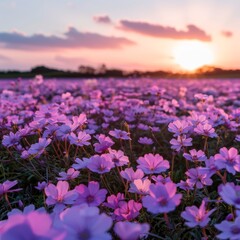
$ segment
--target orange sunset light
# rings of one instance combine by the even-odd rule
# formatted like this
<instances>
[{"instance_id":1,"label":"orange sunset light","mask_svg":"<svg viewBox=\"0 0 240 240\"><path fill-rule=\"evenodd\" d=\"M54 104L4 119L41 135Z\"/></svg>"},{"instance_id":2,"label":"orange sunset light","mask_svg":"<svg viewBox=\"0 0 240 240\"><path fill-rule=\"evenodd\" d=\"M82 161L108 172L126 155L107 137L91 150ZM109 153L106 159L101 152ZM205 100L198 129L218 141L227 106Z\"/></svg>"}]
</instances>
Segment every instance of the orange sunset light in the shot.
<instances>
[{"instance_id":1,"label":"orange sunset light","mask_svg":"<svg viewBox=\"0 0 240 240\"><path fill-rule=\"evenodd\" d=\"M197 41L185 41L178 43L178 44L173 50L173 57L175 61L181 68L189 71L193 71L200 67L204 66L205 65L212 64L214 60L214 56L213 51L210 46L209 44Z\"/></svg>"}]
</instances>

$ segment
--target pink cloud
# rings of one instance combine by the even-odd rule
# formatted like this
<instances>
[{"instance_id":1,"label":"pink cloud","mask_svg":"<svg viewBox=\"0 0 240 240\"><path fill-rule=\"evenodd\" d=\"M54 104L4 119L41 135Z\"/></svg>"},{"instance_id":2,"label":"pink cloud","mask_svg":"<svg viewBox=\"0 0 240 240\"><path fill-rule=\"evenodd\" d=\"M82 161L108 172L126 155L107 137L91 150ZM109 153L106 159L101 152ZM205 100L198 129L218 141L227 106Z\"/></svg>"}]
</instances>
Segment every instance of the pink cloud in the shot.
<instances>
[{"instance_id":1,"label":"pink cloud","mask_svg":"<svg viewBox=\"0 0 240 240\"><path fill-rule=\"evenodd\" d=\"M12 60L8 57L4 55L1 55L0 53L0 61L9 61Z\"/></svg>"},{"instance_id":2,"label":"pink cloud","mask_svg":"<svg viewBox=\"0 0 240 240\"><path fill-rule=\"evenodd\" d=\"M222 31L221 34L225 37L229 38L233 36L233 33L230 31Z\"/></svg>"},{"instance_id":3,"label":"pink cloud","mask_svg":"<svg viewBox=\"0 0 240 240\"><path fill-rule=\"evenodd\" d=\"M133 21L125 20L121 20L120 23L120 27L117 28L119 28L126 31L130 31L138 33L144 35L154 37L162 38L181 39L195 39L203 41L211 41L211 36L207 35L205 31L192 24L188 25L187 26L187 30L178 30L173 27L159 25L157 24L152 24L147 22Z\"/></svg>"},{"instance_id":4,"label":"pink cloud","mask_svg":"<svg viewBox=\"0 0 240 240\"><path fill-rule=\"evenodd\" d=\"M111 19L106 15L102 16L95 16L93 17L94 21L96 21L98 23L108 24L112 23Z\"/></svg>"},{"instance_id":5,"label":"pink cloud","mask_svg":"<svg viewBox=\"0 0 240 240\"><path fill-rule=\"evenodd\" d=\"M28 36L17 32L0 32L0 43L4 44L5 48L17 49L32 50L32 49L36 50L49 49L49 48L54 49L60 49L67 48L71 49L76 48L102 49L120 49L125 46L133 45L136 43L126 38L122 37L107 36L96 33L86 32L79 32L76 28L70 27L67 32L63 33L63 36L59 37L54 35L48 36L41 34L36 34Z\"/></svg>"}]
</instances>

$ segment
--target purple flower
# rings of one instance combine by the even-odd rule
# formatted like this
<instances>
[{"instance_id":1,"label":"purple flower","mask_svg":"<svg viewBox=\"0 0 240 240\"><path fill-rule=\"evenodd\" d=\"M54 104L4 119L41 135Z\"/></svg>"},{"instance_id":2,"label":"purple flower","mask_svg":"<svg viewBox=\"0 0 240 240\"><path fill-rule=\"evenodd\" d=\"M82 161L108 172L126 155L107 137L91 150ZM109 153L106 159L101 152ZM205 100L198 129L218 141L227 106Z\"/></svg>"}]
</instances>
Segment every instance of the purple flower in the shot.
<instances>
[{"instance_id":1,"label":"purple flower","mask_svg":"<svg viewBox=\"0 0 240 240\"><path fill-rule=\"evenodd\" d=\"M105 172L110 172L110 170L114 167L114 163L112 162L110 157L106 154L105 155L99 156L100 155L95 155L90 158L87 166L91 171L96 172L100 174L107 173Z\"/></svg>"},{"instance_id":2,"label":"purple flower","mask_svg":"<svg viewBox=\"0 0 240 240\"><path fill-rule=\"evenodd\" d=\"M87 146L91 144L91 143L87 141L91 140L91 136L85 132L83 131L82 131L78 133L78 136L77 136L73 133L72 132L68 138L71 144L82 147L83 146Z\"/></svg>"},{"instance_id":3,"label":"purple flower","mask_svg":"<svg viewBox=\"0 0 240 240\"><path fill-rule=\"evenodd\" d=\"M109 132L110 135L118 139L127 140L131 140L131 138L129 136L128 132L117 129L113 129L115 130Z\"/></svg>"},{"instance_id":4,"label":"purple flower","mask_svg":"<svg viewBox=\"0 0 240 240\"><path fill-rule=\"evenodd\" d=\"M144 174L144 173L141 169L137 169L135 172L131 166L131 168L127 168L124 170L120 172L121 176L128 181L132 181L131 182L135 180L135 179L139 179L143 178Z\"/></svg>"},{"instance_id":5,"label":"purple flower","mask_svg":"<svg viewBox=\"0 0 240 240\"><path fill-rule=\"evenodd\" d=\"M56 130L58 129L58 125L50 125L50 124L46 126L45 129L46 129L43 133L42 137L45 138L54 136Z\"/></svg>"},{"instance_id":6,"label":"purple flower","mask_svg":"<svg viewBox=\"0 0 240 240\"><path fill-rule=\"evenodd\" d=\"M10 192L14 192L22 190L21 188L16 189L12 189L11 191L12 186L13 187L18 183L17 180L11 181L8 180L4 182L1 184L0 182L0 196L4 195L5 194Z\"/></svg>"},{"instance_id":7,"label":"purple flower","mask_svg":"<svg viewBox=\"0 0 240 240\"><path fill-rule=\"evenodd\" d=\"M150 138L144 137L140 137L138 141L140 144L147 145L152 145L153 144L153 140Z\"/></svg>"},{"instance_id":8,"label":"purple flower","mask_svg":"<svg viewBox=\"0 0 240 240\"><path fill-rule=\"evenodd\" d=\"M13 132L9 132L11 133L8 135L4 135L3 138L2 143L5 147L9 147L13 146L18 145L20 140L20 136L19 133L14 134Z\"/></svg>"},{"instance_id":9,"label":"purple flower","mask_svg":"<svg viewBox=\"0 0 240 240\"><path fill-rule=\"evenodd\" d=\"M234 220L236 221L231 222L226 220L222 221L220 224L215 224L215 227L222 232L218 235L216 236L220 239L221 239L239 240L240 238L240 224L239 226L240 220L240 216L239 216Z\"/></svg>"},{"instance_id":10,"label":"purple flower","mask_svg":"<svg viewBox=\"0 0 240 240\"><path fill-rule=\"evenodd\" d=\"M210 220L209 216L216 210L214 209L213 209L209 211L206 210L205 204L205 200L203 200L200 207L198 208L195 206L186 207L185 211L181 213L181 217L185 219L187 221L186 224L189 227L193 227L198 226L203 227L207 226L207 225Z\"/></svg>"},{"instance_id":11,"label":"purple flower","mask_svg":"<svg viewBox=\"0 0 240 240\"><path fill-rule=\"evenodd\" d=\"M159 182L164 184L168 182L172 182L172 181L170 177L164 177L161 175L157 175L159 176L152 176L151 179L156 182Z\"/></svg>"},{"instance_id":12,"label":"purple flower","mask_svg":"<svg viewBox=\"0 0 240 240\"><path fill-rule=\"evenodd\" d=\"M28 149L28 153L32 155L36 155L36 157L38 157L44 152L46 147L51 143L51 139L41 138L39 138L39 142L31 145L32 146Z\"/></svg>"},{"instance_id":13,"label":"purple flower","mask_svg":"<svg viewBox=\"0 0 240 240\"><path fill-rule=\"evenodd\" d=\"M77 170L87 168L87 166L89 162L89 158L83 158L83 160L82 160L78 158L76 158L75 161L76 163L72 165L73 168Z\"/></svg>"},{"instance_id":14,"label":"purple flower","mask_svg":"<svg viewBox=\"0 0 240 240\"><path fill-rule=\"evenodd\" d=\"M51 217L47 214L42 212L36 211L32 211L26 214L11 214L8 219L4 224L4 226L1 233L1 239L12 240L16 239L23 240L41 239L48 240L59 240L63 239L60 234L61 234L60 230L59 232L54 229L53 229Z\"/></svg>"},{"instance_id":15,"label":"purple flower","mask_svg":"<svg viewBox=\"0 0 240 240\"><path fill-rule=\"evenodd\" d=\"M59 115L57 107L49 105L41 105L39 111L38 111L35 112L34 122L36 122L42 124L42 125L47 124L53 124L58 122Z\"/></svg>"},{"instance_id":16,"label":"purple flower","mask_svg":"<svg viewBox=\"0 0 240 240\"><path fill-rule=\"evenodd\" d=\"M66 204L73 204L78 197L78 193L74 190L68 191L69 190L69 186L68 182L64 181L58 181L57 186L50 184L45 188L45 193L47 197L46 202L47 205Z\"/></svg>"},{"instance_id":17,"label":"purple flower","mask_svg":"<svg viewBox=\"0 0 240 240\"><path fill-rule=\"evenodd\" d=\"M40 191L42 191L46 188L44 187L47 187L48 184L44 181L42 182L38 182L38 184L39 185L35 186L35 190L36 189Z\"/></svg>"},{"instance_id":18,"label":"purple flower","mask_svg":"<svg viewBox=\"0 0 240 240\"><path fill-rule=\"evenodd\" d=\"M161 213L167 213L174 210L180 203L181 197L182 199L182 194L176 194L176 184L172 182L169 182L165 184L159 183L155 184L151 184L149 188L149 196L144 196L142 200L143 206L150 212L154 214Z\"/></svg>"},{"instance_id":19,"label":"purple flower","mask_svg":"<svg viewBox=\"0 0 240 240\"><path fill-rule=\"evenodd\" d=\"M196 168L192 168L187 171L186 174L189 178L185 181L191 186L193 185L200 189L204 187L204 185L211 186L213 182L209 175L206 173L205 169L200 168L202 167L198 167Z\"/></svg>"},{"instance_id":20,"label":"purple flower","mask_svg":"<svg viewBox=\"0 0 240 240\"><path fill-rule=\"evenodd\" d=\"M209 159L205 160L205 165L207 166L202 168L202 172L206 171L204 172L210 176L208 177L210 177L215 174L218 169L218 168L215 163L216 162L214 158L215 157L210 157Z\"/></svg>"},{"instance_id":21,"label":"purple flower","mask_svg":"<svg viewBox=\"0 0 240 240\"><path fill-rule=\"evenodd\" d=\"M202 150L197 151L194 149L193 149L189 151L191 153L189 154L185 153L183 154L184 158L185 158L189 161L195 162L196 161L205 161L207 158L205 154Z\"/></svg>"},{"instance_id":22,"label":"purple flower","mask_svg":"<svg viewBox=\"0 0 240 240\"><path fill-rule=\"evenodd\" d=\"M135 202L134 200L131 200L128 202L123 201L119 202L119 207L114 210L114 214L116 218L117 221L126 220L130 221L131 220L135 218L140 214L139 212L141 209L143 204Z\"/></svg>"},{"instance_id":23,"label":"purple flower","mask_svg":"<svg viewBox=\"0 0 240 240\"><path fill-rule=\"evenodd\" d=\"M126 156L125 156L123 151L120 150L116 151L118 150L109 149L109 156L110 156L112 161L115 165L116 166L123 166L128 164L129 162L129 158Z\"/></svg>"},{"instance_id":24,"label":"purple flower","mask_svg":"<svg viewBox=\"0 0 240 240\"><path fill-rule=\"evenodd\" d=\"M229 203L227 204L232 205L234 206L238 209L240 209L240 187L239 185L235 185L232 183L227 183L224 185L220 185L218 190L219 194L222 198L224 202Z\"/></svg>"},{"instance_id":25,"label":"purple flower","mask_svg":"<svg viewBox=\"0 0 240 240\"><path fill-rule=\"evenodd\" d=\"M66 172L60 172L59 175L61 177L57 177L57 180L71 180L77 178L79 176L80 172L75 170L74 168L70 168L67 170L67 174Z\"/></svg>"},{"instance_id":26,"label":"purple flower","mask_svg":"<svg viewBox=\"0 0 240 240\"><path fill-rule=\"evenodd\" d=\"M226 170L234 175L236 174L236 170L238 172L240 172L240 155L238 155L238 151L237 149L233 147L228 150L226 147L224 147L220 149L220 154L216 154L214 157L215 161L215 165L219 168L217 169L222 169L226 168Z\"/></svg>"},{"instance_id":27,"label":"purple flower","mask_svg":"<svg viewBox=\"0 0 240 240\"><path fill-rule=\"evenodd\" d=\"M194 183L193 182L180 180L180 183L177 183L177 187L178 187L186 191L189 190L193 190L194 188Z\"/></svg>"},{"instance_id":28,"label":"purple flower","mask_svg":"<svg viewBox=\"0 0 240 240\"><path fill-rule=\"evenodd\" d=\"M129 192L135 193L143 195L147 195L149 192L149 187L151 183L149 179L138 179L134 180L131 184L130 182L130 187Z\"/></svg>"},{"instance_id":29,"label":"purple flower","mask_svg":"<svg viewBox=\"0 0 240 240\"><path fill-rule=\"evenodd\" d=\"M173 139L175 138L171 139L171 141L170 142L172 146L170 147L173 149L177 151L178 153L182 148L183 147L192 146L192 138L187 138L186 135L181 135L183 136L178 136L177 139Z\"/></svg>"},{"instance_id":30,"label":"purple flower","mask_svg":"<svg viewBox=\"0 0 240 240\"><path fill-rule=\"evenodd\" d=\"M31 212L38 211L36 212L42 213L46 213L46 211L44 207L40 208L35 210L35 206L32 204L29 205L25 207L21 207L23 208L21 210L16 208L13 209L9 212L8 212L7 216L10 217L12 215L20 214L21 215L26 215L30 213Z\"/></svg>"},{"instance_id":31,"label":"purple flower","mask_svg":"<svg viewBox=\"0 0 240 240\"><path fill-rule=\"evenodd\" d=\"M149 130L149 126L141 123L138 125L138 129L145 130L145 131Z\"/></svg>"},{"instance_id":32,"label":"purple flower","mask_svg":"<svg viewBox=\"0 0 240 240\"><path fill-rule=\"evenodd\" d=\"M213 126L207 123L204 124L198 124L196 128L194 128L194 132L195 132L200 135L212 138L218 137L217 136L216 132L215 134L215 129L212 127Z\"/></svg>"},{"instance_id":33,"label":"purple flower","mask_svg":"<svg viewBox=\"0 0 240 240\"><path fill-rule=\"evenodd\" d=\"M78 206L74 206L63 211L60 215L60 219L63 225L58 227L64 228L67 233L66 237L64 239L72 240L81 239L88 239L107 240L111 240L111 235L107 231L111 228L112 224L112 219L103 213L99 215L99 209L96 207L89 207L85 205Z\"/></svg>"},{"instance_id":34,"label":"purple flower","mask_svg":"<svg viewBox=\"0 0 240 240\"><path fill-rule=\"evenodd\" d=\"M88 187L87 187L83 184L81 184L75 187L76 192L80 193L79 194L76 204L80 204L85 203L92 207L94 206L98 206L103 202L104 202L106 197L107 191L106 189L99 189L99 183L94 181L92 181L88 183Z\"/></svg>"},{"instance_id":35,"label":"purple flower","mask_svg":"<svg viewBox=\"0 0 240 240\"><path fill-rule=\"evenodd\" d=\"M71 127L65 124L61 125L56 131L56 137L61 140L63 140L67 139L70 135L72 131Z\"/></svg>"},{"instance_id":36,"label":"purple flower","mask_svg":"<svg viewBox=\"0 0 240 240\"><path fill-rule=\"evenodd\" d=\"M97 139L98 139L99 143L96 143L94 144L95 150L97 153L102 153L108 150L114 143L110 138L102 134L100 134Z\"/></svg>"},{"instance_id":37,"label":"purple flower","mask_svg":"<svg viewBox=\"0 0 240 240\"><path fill-rule=\"evenodd\" d=\"M158 154L154 155L150 153L151 154L145 154L144 157L140 157L137 161L137 162L139 165L136 167L140 169L146 174L150 174L159 173L166 171L168 168L169 170L170 165L168 161L163 159L163 157Z\"/></svg>"},{"instance_id":38,"label":"purple flower","mask_svg":"<svg viewBox=\"0 0 240 240\"><path fill-rule=\"evenodd\" d=\"M135 240L140 239L147 236L150 229L150 228L149 224L145 223L143 224L132 222L117 222L114 227L114 231L121 240Z\"/></svg>"}]
</instances>

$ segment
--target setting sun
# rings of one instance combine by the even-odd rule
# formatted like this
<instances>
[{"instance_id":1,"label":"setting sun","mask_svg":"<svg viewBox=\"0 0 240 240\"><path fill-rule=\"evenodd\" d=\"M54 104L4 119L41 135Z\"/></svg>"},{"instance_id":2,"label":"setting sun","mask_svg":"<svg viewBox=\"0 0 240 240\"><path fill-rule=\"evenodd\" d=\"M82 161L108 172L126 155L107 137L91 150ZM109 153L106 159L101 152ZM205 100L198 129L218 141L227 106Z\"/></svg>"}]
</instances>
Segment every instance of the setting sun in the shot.
<instances>
[{"instance_id":1,"label":"setting sun","mask_svg":"<svg viewBox=\"0 0 240 240\"><path fill-rule=\"evenodd\" d=\"M196 41L185 41L180 43L174 48L173 52L173 56L177 64L181 66L183 69L191 71L195 70L200 67L204 65L207 65L213 63L213 59L214 59L212 50L208 44Z\"/></svg>"}]
</instances>

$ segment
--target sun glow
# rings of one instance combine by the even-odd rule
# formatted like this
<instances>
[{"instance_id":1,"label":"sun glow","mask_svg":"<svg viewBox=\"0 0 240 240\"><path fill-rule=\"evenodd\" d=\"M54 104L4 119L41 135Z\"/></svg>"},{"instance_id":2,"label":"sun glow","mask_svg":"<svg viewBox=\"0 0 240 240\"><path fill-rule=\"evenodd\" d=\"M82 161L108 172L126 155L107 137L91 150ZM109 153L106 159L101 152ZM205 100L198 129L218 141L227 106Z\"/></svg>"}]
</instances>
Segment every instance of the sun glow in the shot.
<instances>
[{"instance_id":1,"label":"sun glow","mask_svg":"<svg viewBox=\"0 0 240 240\"><path fill-rule=\"evenodd\" d=\"M205 65L212 64L214 59L213 52L209 45L206 43L204 43L196 41L185 41L180 43L174 48L173 52L173 56L175 60L176 63L182 68L186 70L193 71L200 67Z\"/></svg>"}]
</instances>

